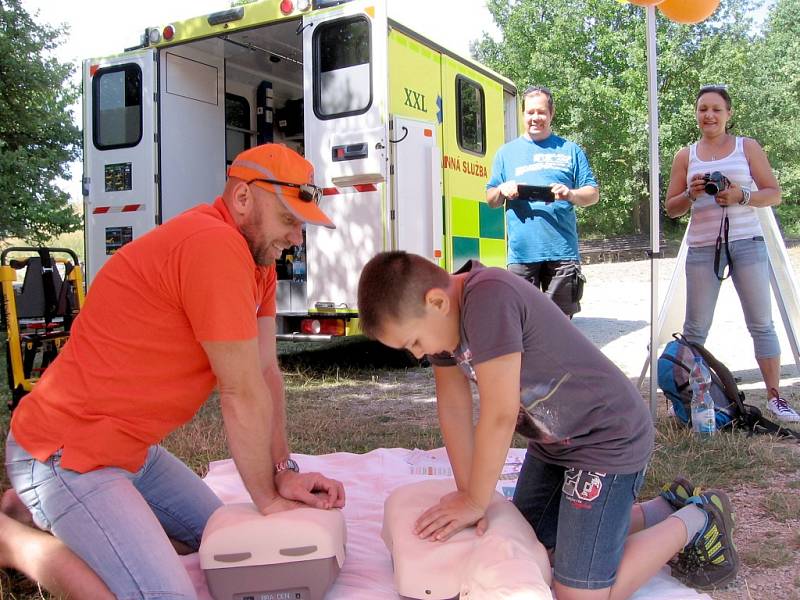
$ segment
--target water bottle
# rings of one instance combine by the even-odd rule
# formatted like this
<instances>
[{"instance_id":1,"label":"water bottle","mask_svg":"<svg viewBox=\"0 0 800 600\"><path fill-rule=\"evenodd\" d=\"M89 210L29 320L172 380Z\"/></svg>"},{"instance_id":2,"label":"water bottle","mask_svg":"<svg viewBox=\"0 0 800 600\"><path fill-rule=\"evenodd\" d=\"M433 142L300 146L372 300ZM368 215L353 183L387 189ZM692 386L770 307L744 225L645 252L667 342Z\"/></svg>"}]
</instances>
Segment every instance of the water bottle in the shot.
<instances>
[{"instance_id":1,"label":"water bottle","mask_svg":"<svg viewBox=\"0 0 800 600\"><path fill-rule=\"evenodd\" d=\"M293 265L293 281L298 282L305 281L306 277L306 265L304 248L300 246L294 256Z\"/></svg>"},{"instance_id":2,"label":"water bottle","mask_svg":"<svg viewBox=\"0 0 800 600\"><path fill-rule=\"evenodd\" d=\"M716 429L714 403L711 393L711 376L708 366L698 355L689 377L692 390L691 411L691 419L693 431L699 435L705 437L713 435Z\"/></svg>"}]
</instances>

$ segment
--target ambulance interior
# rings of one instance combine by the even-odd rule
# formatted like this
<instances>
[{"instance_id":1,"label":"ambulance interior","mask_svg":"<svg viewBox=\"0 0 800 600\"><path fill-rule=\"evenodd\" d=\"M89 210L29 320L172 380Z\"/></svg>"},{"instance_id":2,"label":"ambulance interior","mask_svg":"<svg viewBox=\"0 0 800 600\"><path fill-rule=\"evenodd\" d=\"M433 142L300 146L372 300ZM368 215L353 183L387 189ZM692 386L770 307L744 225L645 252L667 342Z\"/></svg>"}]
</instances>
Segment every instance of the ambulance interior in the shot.
<instances>
[{"instance_id":1,"label":"ambulance interior","mask_svg":"<svg viewBox=\"0 0 800 600\"><path fill-rule=\"evenodd\" d=\"M162 164L168 155L171 169L162 169L162 199L162 221L176 214L196 202L223 189L227 167L239 152L261 143L272 141L285 144L304 155L303 108L303 69L301 21L297 18L219 37L200 40L160 50L160 82L162 103L160 120ZM277 264L279 280L304 280L303 249L294 248L286 251ZM177 169L172 166L179 155L184 168ZM180 193L186 200L175 201Z\"/></svg>"},{"instance_id":2,"label":"ambulance interior","mask_svg":"<svg viewBox=\"0 0 800 600\"><path fill-rule=\"evenodd\" d=\"M303 154L303 76L302 33L298 31L301 22L297 20L278 23L230 35L221 39L225 58L226 160L229 164L238 153L254 144L258 135L267 137L267 131L271 130L273 141L283 143ZM267 101L266 106L259 96L259 85L264 91ZM273 112L271 122L268 116L270 107Z\"/></svg>"},{"instance_id":3,"label":"ambulance interior","mask_svg":"<svg viewBox=\"0 0 800 600\"><path fill-rule=\"evenodd\" d=\"M268 138L267 131L271 131L272 141L282 143L304 155L304 144L302 33L298 31L301 21L291 21L271 25L224 37L226 67L225 108L225 132L226 164L230 164L238 153ZM301 248L286 249L276 264L278 279L301 282L305 277L305 251Z\"/></svg>"},{"instance_id":4,"label":"ambulance interior","mask_svg":"<svg viewBox=\"0 0 800 600\"><path fill-rule=\"evenodd\" d=\"M208 190L222 190L225 179L225 168L239 152L255 145L272 141L285 144L305 156L304 103L304 78L310 78L311 69L304 69L303 23L300 18L260 26L247 30L161 49L159 58L161 157L169 156L170 169L161 169L162 222L210 195ZM314 40L320 90L319 119L329 119L370 103L369 31L365 19L349 18L316 26ZM290 249L277 264L279 279L298 284L278 293L279 310L292 310L295 305L305 307L305 248Z\"/></svg>"}]
</instances>

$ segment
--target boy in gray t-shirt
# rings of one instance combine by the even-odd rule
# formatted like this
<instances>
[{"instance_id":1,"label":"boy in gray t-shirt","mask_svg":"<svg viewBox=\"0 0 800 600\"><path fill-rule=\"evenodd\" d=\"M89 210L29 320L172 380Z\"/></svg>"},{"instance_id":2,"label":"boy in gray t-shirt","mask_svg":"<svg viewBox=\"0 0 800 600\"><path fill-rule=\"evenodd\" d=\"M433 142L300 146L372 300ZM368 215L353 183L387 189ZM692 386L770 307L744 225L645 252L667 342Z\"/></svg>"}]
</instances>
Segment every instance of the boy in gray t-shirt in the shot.
<instances>
[{"instance_id":1,"label":"boy in gray t-shirt","mask_svg":"<svg viewBox=\"0 0 800 600\"><path fill-rule=\"evenodd\" d=\"M420 537L443 541L465 527L476 525L480 535L491 525L483 518L504 463L515 429L530 439L513 500L546 547L553 551L555 590L559 599L629 597L677 553L676 573L696 587L718 587L734 579L739 563L732 540L733 518L728 496L716 489L703 492L681 477L665 486L660 496L643 504L634 504L653 447L654 431L645 403L625 375L579 332L548 298L528 282L504 270L486 267L471 261L453 276L424 258L403 252L380 253L365 266L359 283L358 304L362 332L391 347L407 349L419 358L427 355L433 364L440 424L458 489L422 514L414 527ZM473 427L471 381L478 387L481 414Z\"/></svg>"}]
</instances>

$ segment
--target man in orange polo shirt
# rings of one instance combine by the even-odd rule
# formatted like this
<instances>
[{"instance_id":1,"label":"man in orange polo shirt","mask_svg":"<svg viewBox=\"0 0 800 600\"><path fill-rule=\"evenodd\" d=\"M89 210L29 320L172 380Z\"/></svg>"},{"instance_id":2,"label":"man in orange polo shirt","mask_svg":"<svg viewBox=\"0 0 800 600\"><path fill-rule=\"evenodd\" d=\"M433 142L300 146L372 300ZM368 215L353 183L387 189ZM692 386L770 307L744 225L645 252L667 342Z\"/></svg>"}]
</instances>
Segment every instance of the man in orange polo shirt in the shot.
<instances>
[{"instance_id":1,"label":"man in orange polo shirt","mask_svg":"<svg viewBox=\"0 0 800 600\"><path fill-rule=\"evenodd\" d=\"M231 165L225 191L215 202L191 209L120 249L98 273L72 331L70 341L14 413L7 442L7 468L12 485L40 528L50 530L89 566L118 598L193 598L195 592L170 540L197 550L206 521L221 502L193 472L158 444L165 436L192 418L214 387L218 388L229 449L253 502L265 515L303 505L327 508L344 506L344 491L341 483L316 473L300 473L290 457L285 431L284 389L275 351L275 261L285 248L301 243L303 223L334 227L317 205L322 191L310 184L314 172L309 162L283 145L267 144L242 152Z\"/></svg>"}]
</instances>

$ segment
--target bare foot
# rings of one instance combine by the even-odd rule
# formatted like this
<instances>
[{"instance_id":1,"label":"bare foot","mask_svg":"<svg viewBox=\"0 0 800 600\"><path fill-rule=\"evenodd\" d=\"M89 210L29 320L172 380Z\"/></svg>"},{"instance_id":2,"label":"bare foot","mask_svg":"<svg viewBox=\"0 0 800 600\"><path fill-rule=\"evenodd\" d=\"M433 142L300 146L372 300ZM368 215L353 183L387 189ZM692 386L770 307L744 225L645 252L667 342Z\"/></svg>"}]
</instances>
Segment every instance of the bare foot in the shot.
<instances>
[{"instance_id":1,"label":"bare foot","mask_svg":"<svg viewBox=\"0 0 800 600\"><path fill-rule=\"evenodd\" d=\"M27 526L36 527L33 520L31 513L19 497L13 488L5 491L0 499L0 512Z\"/></svg>"},{"instance_id":2,"label":"bare foot","mask_svg":"<svg viewBox=\"0 0 800 600\"><path fill-rule=\"evenodd\" d=\"M23 548L28 548L25 545L28 536L37 532L44 535L40 530L35 530L22 524L4 513L0 512L0 568L17 568L18 551Z\"/></svg>"}]
</instances>

